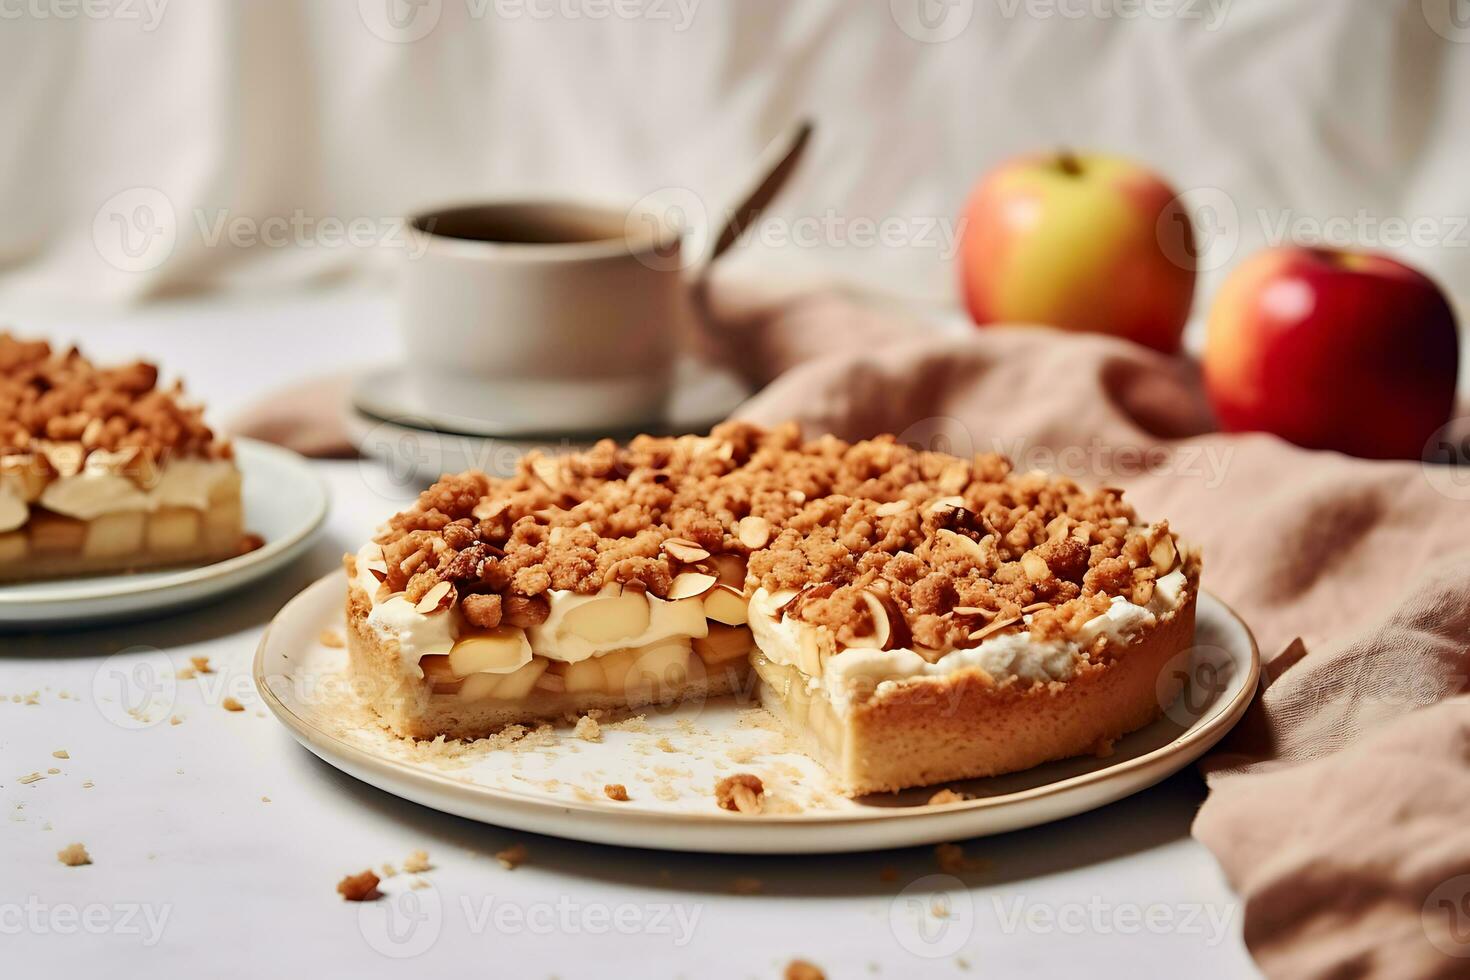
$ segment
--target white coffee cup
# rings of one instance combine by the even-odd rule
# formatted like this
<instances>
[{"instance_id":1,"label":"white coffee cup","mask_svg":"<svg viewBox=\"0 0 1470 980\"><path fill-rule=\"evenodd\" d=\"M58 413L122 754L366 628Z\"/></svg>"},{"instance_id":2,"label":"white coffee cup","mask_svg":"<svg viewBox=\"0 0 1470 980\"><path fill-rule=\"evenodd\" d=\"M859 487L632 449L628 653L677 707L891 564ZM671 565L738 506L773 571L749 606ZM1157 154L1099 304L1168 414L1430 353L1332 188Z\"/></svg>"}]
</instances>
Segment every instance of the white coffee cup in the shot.
<instances>
[{"instance_id":1,"label":"white coffee cup","mask_svg":"<svg viewBox=\"0 0 1470 980\"><path fill-rule=\"evenodd\" d=\"M408 221L412 242L402 268L399 317L407 365L421 403L436 413L504 425L507 432L548 433L639 428L657 425L663 417L687 305L685 272L679 230L648 215L613 206L565 201L502 201L423 211Z\"/></svg>"}]
</instances>

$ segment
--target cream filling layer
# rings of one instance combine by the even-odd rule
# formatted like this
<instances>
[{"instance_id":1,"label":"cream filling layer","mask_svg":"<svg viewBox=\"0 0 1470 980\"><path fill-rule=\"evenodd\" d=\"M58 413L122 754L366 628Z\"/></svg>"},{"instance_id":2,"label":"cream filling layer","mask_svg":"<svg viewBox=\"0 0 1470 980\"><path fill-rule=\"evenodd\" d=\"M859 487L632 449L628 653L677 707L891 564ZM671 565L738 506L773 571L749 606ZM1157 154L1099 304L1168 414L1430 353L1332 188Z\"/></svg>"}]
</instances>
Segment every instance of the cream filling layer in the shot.
<instances>
[{"instance_id":1,"label":"cream filling layer","mask_svg":"<svg viewBox=\"0 0 1470 980\"><path fill-rule=\"evenodd\" d=\"M1063 681L1073 677L1084 650L1104 635L1114 642L1125 642L1180 604L1187 581L1180 568L1157 581L1153 597L1147 608L1114 596L1107 611L1083 625L1074 640L1039 641L1026 632L997 635L973 647L945 652L932 661L913 649L846 648L837 655L821 653L833 647L829 631L779 616L778 610L792 594L757 590L749 602L749 624L760 652L777 664L797 667L842 710L862 685L922 676L941 676L976 667L998 680ZM525 630L535 656L571 664L633 648L641 648L679 638L701 638L710 632L702 599L667 601L639 593L584 595L556 589L548 594L550 614L544 623ZM401 593L377 601L378 581L368 566L382 566L381 547L369 543L357 554L356 583L373 602L367 623L381 638L396 640L403 665L422 677L418 662L425 655L449 655L459 637L470 632L456 608L422 614Z\"/></svg>"},{"instance_id":2,"label":"cream filling layer","mask_svg":"<svg viewBox=\"0 0 1470 980\"><path fill-rule=\"evenodd\" d=\"M911 648L884 650L850 647L836 653L830 630L782 617L778 610L794 593L771 593L759 588L750 600L750 623L757 646L774 663L799 669L810 678L809 687L823 690L839 712L847 710L856 694L872 690L874 684L917 677L943 676L977 667L999 681L1015 678L1031 681L1065 681L1074 676L1085 649L1103 635L1115 642L1125 642L1179 605L1187 581L1182 570L1176 569L1158 581L1149 607L1139 606L1122 597L1113 597L1108 610L1085 624L1074 639L1066 641L1037 640L1027 632L996 635L973 647L944 652L932 661Z\"/></svg>"},{"instance_id":3,"label":"cream filling layer","mask_svg":"<svg viewBox=\"0 0 1470 980\"><path fill-rule=\"evenodd\" d=\"M235 477L238 471L229 460L174 460L163 466L154 485L145 489L99 460L94 452L77 474L50 480L41 491L37 503L58 514L82 520L93 520L107 514L142 511L151 512L166 507L185 507L203 511L208 508L217 490ZM14 481L0 482L0 532L16 530L29 520L29 504Z\"/></svg>"}]
</instances>

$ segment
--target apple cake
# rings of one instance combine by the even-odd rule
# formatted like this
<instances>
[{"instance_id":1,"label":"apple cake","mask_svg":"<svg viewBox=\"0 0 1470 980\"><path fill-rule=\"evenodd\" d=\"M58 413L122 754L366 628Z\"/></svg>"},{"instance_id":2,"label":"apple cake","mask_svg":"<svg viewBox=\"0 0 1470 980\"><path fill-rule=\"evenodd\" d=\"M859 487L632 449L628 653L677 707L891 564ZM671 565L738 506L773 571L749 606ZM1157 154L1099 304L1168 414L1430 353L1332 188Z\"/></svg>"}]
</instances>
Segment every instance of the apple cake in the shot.
<instances>
[{"instance_id":1,"label":"apple cake","mask_svg":"<svg viewBox=\"0 0 1470 980\"><path fill-rule=\"evenodd\" d=\"M152 567L204 563L236 555L252 545L243 528L240 475L229 443L217 437L202 421L202 408L184 403L180 387L159 388L157 368L141 361L114 367L96 367L73 348L58 354L44 341L22 341L0 332L0 582L130 571Z\"/></svg>"},{"instance_id":2,"label":"apple cake","mask_svg":"<svg viewBox=\"0 0 1470 980\"><path fill-rule=\"evenodd\" d=\"M1168 662L1191 644L1200 561L1163 523L1142 523L1117 489L1084 490L1069 480L1017 473L997 454L964 459L910 448L887 436L851 444L829 436L804 443L795 424L769 430L728 422L706 437L640 438L566 456L529 455L510 479L473 472L443 477L356 554L346 556L350 658L356 688L397 734L413 738L485 736L504 726L732 692L759 696L806 744L851 795L999 774L1097 750L1156 719L1179 691Z\"/></svg>"}]
</instances>

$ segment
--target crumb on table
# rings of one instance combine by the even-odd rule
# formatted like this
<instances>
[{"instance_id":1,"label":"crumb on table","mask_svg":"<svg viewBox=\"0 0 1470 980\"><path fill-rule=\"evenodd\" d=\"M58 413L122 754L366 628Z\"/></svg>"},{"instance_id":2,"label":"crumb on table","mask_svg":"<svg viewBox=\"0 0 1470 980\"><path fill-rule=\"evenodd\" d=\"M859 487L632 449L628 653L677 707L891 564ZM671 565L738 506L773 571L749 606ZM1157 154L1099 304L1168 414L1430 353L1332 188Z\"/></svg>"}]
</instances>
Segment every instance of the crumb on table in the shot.
<instances>
[{"instance_id":1,"label":"crumb on table","mask_svg":"<svg viewBox=\"0 0 1470 980\"><path fill-rule=\"evenodd\" d=\"M90 865L92 861L86 847L81 843L72 843L57 852L57 857L60 862L70 867Z\"/></svg>"},{"instance_id":2,"label":"crumb on table","mask_svg":"<svg viewBox=\"0 0 1470 980\"><path fill-rule=\"evenodd\" d=\"M968 858L960 845L952 843L942 843L935 847L936 862L941 871L952 874L959 874L984 870L987 862Z\"/></svg>"},{"instance_id":3,"label":"crumb on table","mask_svg":"<svg viewBox=\"0 0 1470 980\"><path fill-rule=\"evenodd\" d=\"M825 974L820 968L806 960L796 959L789 962L784 973L784 980L825 980Z\"/></svg>"},{"instance_id":4,"label":"crumb on table","mask_svg":"<svg viewBox=\"0 0 1470 980\"><path fill-rule=\"evenodd\" d=\"M412 852L404 861L402 866L404 871L410 873L419 873L430 870L432 866L430 863L427 851L420 849Z\"/></svg>"},{"instance_id":5,"label":"crumb on table","mask_svg":"<svg viewBox=\"0 0 1470 980\"><path fill-rule=\"evenodd\" d=\"M377 887L381 879L369 869L356 874L344 877L337 885L337 891L348 901L358 902L372 900L378 896Z\"/></svg>"},{"instance_id":6,"label":"crumb on table","mask_svg":"<svg viewBox=\"0 0 1470 980\"><path fill-rule=\"evenodd\" d=\"M760 893L763 887L762 879L746 876L734 878L731 884L731 891L738 895L754 895Z\"/></svg>"},{"instance_id":7,"label":"crumb on table","mask_svg":"<svg viewBox=\"0 0 1470 980\"><path fill-rule=\"evenodd\" d=\"M625 785L616 783L604 785L603 790L604 794L610 799L618 802L628 801L629 797Z\"/></svg>"},{"instance_id":8,"label":"crumb on table","mask_svg":"<svg viewBox=\"0 0 1470 980\"><path fill-rule=\"evenodd\" d=\"M513 870L525 861L528 856L527 848L521 844L516 844L499 851L495 854L496 859L508 870Z\"/></svg>"},{"instance_id":9,"label":"crumb on table","mask_svg":"<svg viewBox=\"0 0 1470 980\"><path fill-rule=\"evenodd\" d=\"M215 672L210 664L210 658L207 656L191 656L190 661L193 669L199 673L207 674Z\"/></svg>"},{"instance_id":10,"label":"crumb on table","mask_svg":"<svg viewBox=\"0 0 1470 980\"><path fill-rule=\"evenodd\" d=\"M226 711L233 712L240 712L244 711L244 705L232 696L226 696L222 702L222 706Z\"/></svg>"}]
</instances>

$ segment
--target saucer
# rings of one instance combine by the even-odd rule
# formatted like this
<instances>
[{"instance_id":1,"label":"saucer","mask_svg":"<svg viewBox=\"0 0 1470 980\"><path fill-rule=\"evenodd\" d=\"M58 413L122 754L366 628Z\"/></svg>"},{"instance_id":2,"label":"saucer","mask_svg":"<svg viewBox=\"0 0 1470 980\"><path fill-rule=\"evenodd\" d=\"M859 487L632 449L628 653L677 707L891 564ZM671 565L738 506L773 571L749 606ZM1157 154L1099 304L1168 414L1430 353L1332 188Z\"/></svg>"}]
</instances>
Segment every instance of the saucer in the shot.
<instances>
[{"instance_id":1,"label":"saucer","mask_svg":"<svg viewBox=\"0 0 1470 980\"><path fill-rule=\"evenodd\" d=\"M650 418L644 425L608 427L590 420L585 427L562 427L537 423L530 413L518 418L524 410L507 410L502 418L489 418L445 413L426 404L409 371L402 365L387 366L368 371L353 382L350 400L356 415L397 427L502 440L555 444L566 440L585 445L604 437L625 438L642 432L666 435L705 431L728 416L754 392L732 371L688 355L679 358L675 365L667 407L662 418ZM508 388L506 402L523 404L523 399L511 397ZM493 391L497 382L486 380L484 387Z\"/></svg>"}]
</instances>

